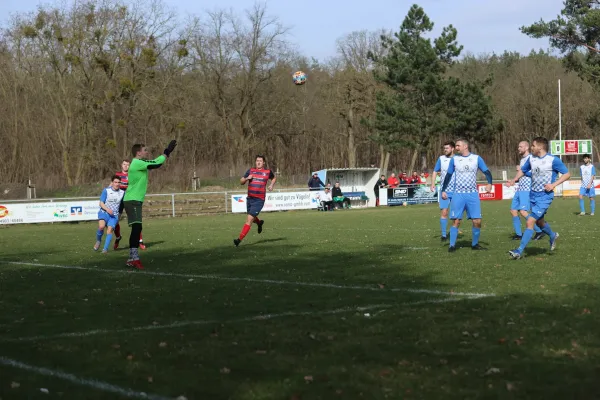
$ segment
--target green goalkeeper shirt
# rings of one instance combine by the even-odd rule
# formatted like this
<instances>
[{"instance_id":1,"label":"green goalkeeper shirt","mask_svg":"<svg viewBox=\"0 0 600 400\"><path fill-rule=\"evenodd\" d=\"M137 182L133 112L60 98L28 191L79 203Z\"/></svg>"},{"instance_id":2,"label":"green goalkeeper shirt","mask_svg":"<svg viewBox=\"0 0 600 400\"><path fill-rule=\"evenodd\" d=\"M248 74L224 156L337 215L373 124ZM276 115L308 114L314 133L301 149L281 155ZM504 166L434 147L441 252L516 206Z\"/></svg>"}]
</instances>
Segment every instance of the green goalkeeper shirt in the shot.
<instances>
[{"instance_id":1,"label":"green goalkeeper shirt","mask_svg":"<svg viewBox=\"0 0 600 400\"><path fill-rule=\"evenodd\" d=\"M125 201L138 201L143 202L146 194L148 182L148 170L159 168L166 160L166 156L162 155L153 160L146 160L135 158L132 161L128 173L128 186L123 199Z\"/></svg>"}]
</instances>

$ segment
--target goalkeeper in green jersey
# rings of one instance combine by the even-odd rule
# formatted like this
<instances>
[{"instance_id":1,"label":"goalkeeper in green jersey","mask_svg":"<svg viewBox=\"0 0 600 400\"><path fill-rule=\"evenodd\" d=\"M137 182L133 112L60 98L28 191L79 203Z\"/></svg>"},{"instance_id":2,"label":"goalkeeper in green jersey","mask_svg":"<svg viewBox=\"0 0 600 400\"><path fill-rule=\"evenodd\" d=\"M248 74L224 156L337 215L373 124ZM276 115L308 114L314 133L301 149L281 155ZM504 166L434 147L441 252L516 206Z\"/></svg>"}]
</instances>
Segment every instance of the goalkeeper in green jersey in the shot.
<instances>
[{"instance_id":1,"label":"goalkeeper in green jersey","mask_svg":"<svg viewBox=\"0 0 600 400\"><path fill-rule=\"evenodd\" d=\"M128 173L128 187L123 200L124 208L127 213L128 223L131 228L129 243L130 245L130 253L126 265L138 269L143 269L138 252L140 235L142 231L142 206L146 194L148 182L148 170L159 168L166 160L177 145L176 140L172 140L164 151L164 155L161 155L153 160L148 160L149 152L144 144L135 144L132 148L132 156L134 157L130 165Z\"/></svg>"}]
</instances>

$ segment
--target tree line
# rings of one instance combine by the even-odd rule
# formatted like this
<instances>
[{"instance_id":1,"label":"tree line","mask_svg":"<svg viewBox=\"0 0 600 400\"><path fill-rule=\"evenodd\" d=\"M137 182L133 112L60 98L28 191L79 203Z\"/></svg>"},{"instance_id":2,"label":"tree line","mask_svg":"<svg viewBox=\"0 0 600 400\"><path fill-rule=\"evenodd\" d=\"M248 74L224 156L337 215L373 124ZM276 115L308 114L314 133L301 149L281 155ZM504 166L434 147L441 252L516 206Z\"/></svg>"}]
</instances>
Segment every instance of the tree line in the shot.
<instances>
[{"instance_id":1,"label":"tree line","mask_svg":"<svg viewBox=\"0 0 600 400\"><path fill-rule=\"evenodd\" d=\"M563 53L558 55L539 50L526 55L510 52L499 54L465 54L460 43L460 32L448 25L437 39L427 38L434 26L420 6L412 5L398 31L357 31L342 36L336 41L337 55L323 62L299 53L289 38L289 30L260 3L245 12L216 11L197 16L178 16L158 0L124 3L117 0L90 0L68 5L58 3L13 16L0 33L0 162L1 182L23 183L29 178L48 189L106 180L123 159L129 158L132 143L147 143L157 155L172 137L179 141L177 152L166 167L171 181L181 189L188 189L194 174L201 177L239 177L258 153L266 155L269 166L286 177L322 168L376 166L388 171L431 169L445 139L467 136L489 165L512 165L517 162L516 145L522 139L542 135L553 138L558 136L558 78L562 82L563 138L595 138L600 116L598 110L597 53L584 45L596 47L599 38L579 36L555 24L542 22L522 29L525 35L553 38L551 44ZM308 82L296 87L290 77L296 69L308 73ZM586 23L578 10L572 14Z\"/></svg>"}]
</instances>

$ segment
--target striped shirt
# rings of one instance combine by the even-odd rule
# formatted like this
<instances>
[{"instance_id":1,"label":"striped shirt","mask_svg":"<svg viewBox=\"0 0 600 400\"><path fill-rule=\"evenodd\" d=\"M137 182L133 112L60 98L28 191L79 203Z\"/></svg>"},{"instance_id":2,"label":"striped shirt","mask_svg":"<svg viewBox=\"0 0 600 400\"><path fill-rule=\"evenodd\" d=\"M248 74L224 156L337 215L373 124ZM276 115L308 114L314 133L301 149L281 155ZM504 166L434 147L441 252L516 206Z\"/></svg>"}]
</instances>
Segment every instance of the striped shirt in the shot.
<instances>
[{"instance_id":1,"label":"striped shirt","mask_svg":"<svg viewBox=\"0 0 600 400\"><path fill-rule=\"evenodd\" d=\"M272 171L268 169L261 169L251 168L245 173L244 178L248 178L252 174L253 178L248 184L248 197L259 198L257 199L265 200L266 194L266 188L268 180L274 179L275 177Z\"/></svg>"}]
</instances>

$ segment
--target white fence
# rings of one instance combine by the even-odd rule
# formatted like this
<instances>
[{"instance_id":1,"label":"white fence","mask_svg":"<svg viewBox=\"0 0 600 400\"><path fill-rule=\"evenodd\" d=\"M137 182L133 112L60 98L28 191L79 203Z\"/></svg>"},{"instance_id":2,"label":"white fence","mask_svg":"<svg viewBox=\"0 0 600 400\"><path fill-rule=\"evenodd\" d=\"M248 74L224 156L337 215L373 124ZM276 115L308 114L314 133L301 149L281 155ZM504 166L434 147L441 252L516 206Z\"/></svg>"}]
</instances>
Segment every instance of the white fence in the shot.
<instances>
[{"instance_id":1,"label":"white fence","mask_svg":"<svg viewBox=\"0 0 600 400\"><path fill-rule=\"evenodd\" d=\"M72 197L66 198L31 199L0 201L0 224L14 224L60 222L70 222L96 220L99 209L99 197ZM159 194L147 194L144 204L144 215L150 217L178 217L200 215L230 213L246 213L246 196L247 190L238 191L202 192ZM319 191L310 191L306 188L291 188L287 189L279 189L267 193L264 211L316 209L320 202L318 198ZM365 206L365 201L361 201L361 197L351 197L357 206Z\"/></svg>"}]
</instances>

